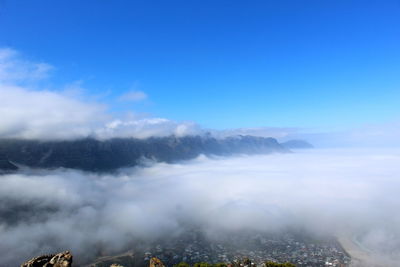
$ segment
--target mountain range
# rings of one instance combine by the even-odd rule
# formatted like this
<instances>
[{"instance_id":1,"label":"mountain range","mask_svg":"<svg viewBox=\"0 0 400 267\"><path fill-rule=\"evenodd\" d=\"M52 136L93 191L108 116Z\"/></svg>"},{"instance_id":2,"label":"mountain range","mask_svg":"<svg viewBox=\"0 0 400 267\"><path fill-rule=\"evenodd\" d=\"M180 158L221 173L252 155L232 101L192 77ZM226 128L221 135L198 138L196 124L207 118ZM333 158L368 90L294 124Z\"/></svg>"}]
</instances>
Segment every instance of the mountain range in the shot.
<instances>
[{"instance_id":1,"label":"mountain range","mask_svg":"<svg viewBox=\"0 0 400 267\"><path fill-rule=\"evenodd\" d=\"M252 136L235 136L219 139L209 136L192 136L178 137L174 136L164 137L153 137L146 139L124 138L116 138L105 140L100 140L89 138L66 141L47 141L12 139L0 139L0 169L4 172L14 171L20 166L51 169L60 167L87 171L102 172L114 171L119 168L136 166L146 159L168 163L195 158L201 154L208 155L227 156L237 154L247 154L288 153L292 143L280 144L276 139ZM298 144L298 140L293 144Z\"/></svg>"}]
</instances>

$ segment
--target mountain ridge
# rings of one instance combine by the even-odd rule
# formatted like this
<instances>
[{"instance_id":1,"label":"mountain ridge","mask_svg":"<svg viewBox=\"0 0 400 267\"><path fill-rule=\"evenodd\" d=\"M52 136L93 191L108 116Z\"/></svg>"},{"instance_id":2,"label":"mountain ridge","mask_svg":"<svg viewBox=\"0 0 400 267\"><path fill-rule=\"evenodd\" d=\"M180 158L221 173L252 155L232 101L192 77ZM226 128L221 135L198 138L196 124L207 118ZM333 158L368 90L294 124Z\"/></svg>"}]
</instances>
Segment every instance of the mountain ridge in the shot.
<instances>
[{"instance_id":1,"label":"mountain ridge","mask_svg":"<svg viewBox=\"0 0 400 267\"><path fill-rule=\"evenodd\" d=\"M89 138L66 141L48 141L13 139L0 139L0 164L0 170L4 170L7 166L12 171L19 165L35 168L44 168L49 169L60 168L66 168L97 172L107 172L116 170L120 168L137 166L144 158L153 160L157 162L165 162L170 163L182 160L192 159L202 154L209 155L227 156L237 154L249 154L287 153L291 151L280 144L273 138L260 137L245 135L235 136L219 139L209 136L198 136L171 137L153 137L145 139L127 138L116 138L104 140Z\"/></svg>"}]
</instances>

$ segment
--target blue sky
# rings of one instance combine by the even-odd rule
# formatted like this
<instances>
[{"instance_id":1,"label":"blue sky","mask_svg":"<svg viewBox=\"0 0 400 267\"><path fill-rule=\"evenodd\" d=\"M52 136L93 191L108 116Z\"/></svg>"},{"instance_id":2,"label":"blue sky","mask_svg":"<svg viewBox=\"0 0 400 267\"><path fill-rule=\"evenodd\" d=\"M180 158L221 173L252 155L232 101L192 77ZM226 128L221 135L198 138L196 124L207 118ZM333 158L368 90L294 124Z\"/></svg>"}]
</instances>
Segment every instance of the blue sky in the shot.
<instances>
[{"instance_id":1,"label":"blue sky","mask_svg":"<svg viewBox=\"0 0 400 267\"><path fill-rule=\"evenodd\" d=\"M8 47L17 50L29 60L48 63L55 67L45 87L59 88L77 81L89 96L97 96L101 101L110 105L112 110L144 112L178 121L192 120L204 127L218 129L244 127L292 127L326 129L340 129L400 120L400 1L179 1L41 1L2 0L0 4L0 47ZM140 101L124 103L116 100L121 95L133 91L142 91L149 97Z\"/></svg>"}]
</instances>

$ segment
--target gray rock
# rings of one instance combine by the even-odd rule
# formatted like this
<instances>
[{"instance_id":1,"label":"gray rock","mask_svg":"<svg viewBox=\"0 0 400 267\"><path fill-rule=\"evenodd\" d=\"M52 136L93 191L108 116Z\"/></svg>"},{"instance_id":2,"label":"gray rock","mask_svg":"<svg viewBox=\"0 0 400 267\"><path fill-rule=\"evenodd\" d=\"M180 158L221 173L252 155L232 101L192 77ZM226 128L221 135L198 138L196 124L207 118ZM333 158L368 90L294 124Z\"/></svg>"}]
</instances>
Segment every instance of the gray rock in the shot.
<instances>
[{"instance_id":1,"label":"gray rock","mask_svg":"<svg viewBox=\"0 0 400 267\"><path fill-rule=\"evenodd\" d=\"M72 265L73 256L72 255L69 251L65 251L57 254L44 255L37 257L34 258L22 264L21 267L71 267Z\"/></svg>"}]
</instances>

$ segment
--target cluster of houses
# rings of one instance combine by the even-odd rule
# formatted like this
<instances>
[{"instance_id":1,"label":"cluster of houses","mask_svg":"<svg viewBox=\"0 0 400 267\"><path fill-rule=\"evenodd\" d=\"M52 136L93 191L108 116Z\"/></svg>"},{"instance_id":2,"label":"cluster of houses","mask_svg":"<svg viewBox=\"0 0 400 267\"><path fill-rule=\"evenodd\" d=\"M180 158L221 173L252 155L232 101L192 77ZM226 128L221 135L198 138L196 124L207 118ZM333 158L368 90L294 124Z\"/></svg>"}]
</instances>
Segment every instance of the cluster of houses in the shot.
<instances>
[{"instance_id":1,"label":"cluster of houses","mask_svg":"<svg viewBox=\"0 0 400 267\"><path fill-rule=\"evenodd\" d=\"M216 239L205 237L205 235L197 231L191 231L178 238L159 243L149 249L143 254L145 262L156 256L168 266L172 266L179 263L184 262L191 264L202 262L213 263L230 263L242 261L245 258L249 258L255 265L260 266L267 261L280 262L278 263L289 262L302 267L322 267L326 266L339 267L345 267L350 265L350 258L337 241L333 239L321 240L315 240L304 238L289 234L279 235L255 234L238 236L232 235L223 239Z\"/></svg>"}]
</instances>

